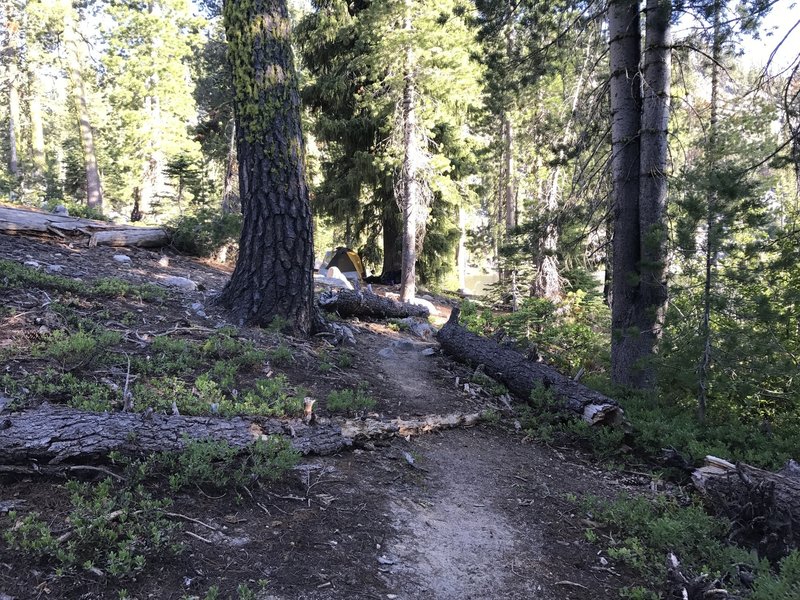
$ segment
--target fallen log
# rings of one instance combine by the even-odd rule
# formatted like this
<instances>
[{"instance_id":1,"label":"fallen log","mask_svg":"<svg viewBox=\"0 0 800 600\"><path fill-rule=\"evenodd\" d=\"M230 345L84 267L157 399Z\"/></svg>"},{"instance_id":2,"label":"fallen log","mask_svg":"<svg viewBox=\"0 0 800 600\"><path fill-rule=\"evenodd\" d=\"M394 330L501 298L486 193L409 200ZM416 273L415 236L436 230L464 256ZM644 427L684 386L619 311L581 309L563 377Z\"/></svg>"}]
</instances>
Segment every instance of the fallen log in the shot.
<instances>
[{"instance_id":1,"label":"fallen log","mask_svg":"<svg viewBox=\"0 0 800 600\"><path fill-rule=\"evenodd\" d=\"M426 307L407 303L402 303L364 290L354 291L344 289L336 291L331 290L322 293L319 300L320 307L329 312L336 312L343 317L392 318L421 317L425 318L429 316L429 312Z\"/></svg>"},{"instance_id":2,"label":"fallen log","mask_svg":"<svg viewBox=\"0 0 800 600\"><path fill-rule=\"evenodd\" d=\"M485 373L504 384L510 392L523 399L529 399L533 391L541 386L553 393L563 408L578 415L585 421L591 424L617 425L622 423L624 412L616 401L573 380L560 374L550 366L529 360L517 351L502 346L495 341L475 334L458 324L459 308L454 308L446 325L436 334L436 338L445 352L461 362L474 366L483 365Z\"/></svg>"},{"instance_id":3,"label":"fallen log","mask_svg":"<svg viewBox=\"0 0 800 600\"><path fill-rule=\"evenodd\" d=\"M96 413L46 403L37 408L0 416L0 473L9 465L8 471L15 472L14 466L35 464L51 466L76 462L101 460L111 452L116 451L128 456L144 456L158 452L173 452L183 450L188 440L212 440L223 441L237 448L244 448L263 436L274 435L288 436L293 447L302 454L326 455L335 453L367 440L400 436L405 437L442 429L471 426L482 420L483 413L438 415L407 419L314 419L310 425L307 419L277 419L250 417L222 418L116 412Z\"/></svg>"},{"instance_id":4,"label":"fallen log","mask_svg":"<svg viewBox=\"0 0 800 600\"><path fill-rule=\"evenodd\" d=\"M169 237L165 230L155 227L141 227L129 225L120 225L94 220L73 217L24 208L0 206L0 233L15 235L41 236L60 239L77 237L86 239L89 246L103 245L114 246L160 247L169 243Z\"/></svg>"},{"instance_id":5,"label":"fallen log","mask_svg":"<svg viewBox=\"0 0 800 600\"><path fill-rule=\"evenodd\" d=\"M759 554L774 562L787 555L791 550L800 548L800 465L791 460L779 472L771 472L741 463L735 465L727 461L711 456L707 456L703 467L695 470L692 477L695 486L704 496L714 510L726 516L735 526L730 538L744 546L756 548Z\"/></svg>"}]
</instances>

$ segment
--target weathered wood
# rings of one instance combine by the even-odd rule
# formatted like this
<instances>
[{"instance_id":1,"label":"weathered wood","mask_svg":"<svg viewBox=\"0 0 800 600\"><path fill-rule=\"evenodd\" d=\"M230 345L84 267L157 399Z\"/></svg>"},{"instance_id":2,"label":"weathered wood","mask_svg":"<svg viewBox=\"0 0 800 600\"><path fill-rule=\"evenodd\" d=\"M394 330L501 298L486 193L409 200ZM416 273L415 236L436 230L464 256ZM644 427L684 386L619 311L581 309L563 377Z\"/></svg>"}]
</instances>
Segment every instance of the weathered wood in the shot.
<instances>
[{"instance_id":1,"label":"weathered wood","mask_svg":"<svg viewBox=\"0 0 800 600\"><path fill-rule=\"evenodd\" d=\"M800 548L800 466L794 461L790 461L779 472L771 472L741 463L736 465L719 458L707 456L704 466L694 471L692 477L694 484L716 511L727 516L734 525L735 529L730 536L737 542L757 549L760 555L776 561L794 549Z\"/></svg>"},{"instance_id":2,"label":"weathered wood","mask_svg":"<svg viewBox=\"0 0 800 600\"><path fill-rule=\"evenodd\" d=\"M528 400L535 389L541 386L553 393L565 409L580 416L584 420L591 424L617 425L622 423L624 412L616 401L573 380L562 375L548 365L531 361L515 350L501 346L496 341L474 334L458 324L459 309L455 308L446 325L435 335L444 351L458 360L473 366L483 365L486 374L503 383L515 396Z\"/></svg>"},{"instance_id":3,"label":"weathered wood","mask_svg":"<svg viewBox=\"0 0 800 600\"><path fill-rule=\"evenodd\" d=\"M24 208L0 206L0 234L40 236L62 239L76 237L86 238L88 245L159 247L169 243L169 235L161 228L118 225L101 221L72 217Z\"/></svg>"},{"instance_id":4,"label":"weathered wood","mask_svg":"<svg viewBox=\"0 0 800 600\"><path fill-rule=\"evenodd\" d=\"M241 449L265 435L282 435L290 437L292 446L302 454L326 455L336 453L357 443L371 439L416 435L440 429L471 426L481 421L482 413L437 415L408 419L398 418L386 420L372 418L351 420L343 419L275 419L251 417L220 418L154 414L147 416L137 413L94 413L46 403L37 408L0 416L0 473L5 465L23 465L33 463L55 465L66 462L99 460L114 451L131 456L141 456L156 452L181 451L189 440L219 440Z\"/></svg>"},{"instance_id":5,"label":"weathered wood","mask_svg":"<svg viewBox=\"0 0 800 600\"><path fill-rule=\"evenodd\" d=\"M320 296L319 303L322 308L329 312L337 312L341 317L394 318L417 317L429 317L429 310L423 306L400 302L363 290L359 291L341 290L336 291L330 290Z\"/></svg>"}]
</instances>

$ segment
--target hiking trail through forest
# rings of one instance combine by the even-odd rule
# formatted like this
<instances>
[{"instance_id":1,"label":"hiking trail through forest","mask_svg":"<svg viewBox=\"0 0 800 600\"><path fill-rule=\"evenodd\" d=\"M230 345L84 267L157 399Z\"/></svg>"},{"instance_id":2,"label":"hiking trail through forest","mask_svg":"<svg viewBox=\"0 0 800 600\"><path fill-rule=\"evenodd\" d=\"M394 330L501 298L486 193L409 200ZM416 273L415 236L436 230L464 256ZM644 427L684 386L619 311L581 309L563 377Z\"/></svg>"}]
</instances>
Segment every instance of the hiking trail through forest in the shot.
<instances>
[{"instance_id":1,"label":"hiking trail through forest","mask_svg":"<svg viewBox=\"0 0 800 600\"><path fill-rule=\"evenodd\" d=\"M505 416L497 422L404 439L376 440L335 456L306 458L280 482L252 490L252 499L229 491L220 496L187 489L173 495L172 511L214 527L214 533L192 521L184 522L185 553L150 564L131 581L117 583L103 576L50 578L42 567L0 543L0 598L109 598L125 587L131 599L201 597L211 585L220 586L221 598L234 596L237 584L267 582L256 598L277 600L347 598L448 599L577 599L616 598L620 588L640 583L625 567L606 560L602 540L592 544L584 533L592 522L575 500L587 494L610 499L622 493L646 493L651 482L597 469L575 450L537 445L514 427L514 418ZM331 390L365 386L378 404L370 411L387 417L479 411L486 408L491 396L469 381L472 371L441 354L435 341L416 338L387 324L349 321L357 336L350 367L323 372L316 365L327 350L322 340L286 340L295 353L291 363L277 370L321 400ZM137 283L153 282L157 276L186 276L201 286L195 291L173 290L162 304L103 302L106 321L119 324L119 313L132 310L141 321L127 325L132 339L155 327L198 335L225 322L208 298L224 284L228 270L217 265L170 254L168 267L159 252L125 248L130 263L112 258L120 249L73 247L66 244L0 236L0 259L63 265L58 274L87 280L111 275ZM64 515L69 497L60 480L29 476L4 478L0 500L47 515ZM0 349L20 343L47 318L47 300L39 289L0 289L3 302L18 316L3 330ZM19 356L5 367L8 374L33 367L33 363ZM241 334L261 345L267 333L243 329ZM94 307L82 306L90 317Z\"/></svg>"}]
</instances>

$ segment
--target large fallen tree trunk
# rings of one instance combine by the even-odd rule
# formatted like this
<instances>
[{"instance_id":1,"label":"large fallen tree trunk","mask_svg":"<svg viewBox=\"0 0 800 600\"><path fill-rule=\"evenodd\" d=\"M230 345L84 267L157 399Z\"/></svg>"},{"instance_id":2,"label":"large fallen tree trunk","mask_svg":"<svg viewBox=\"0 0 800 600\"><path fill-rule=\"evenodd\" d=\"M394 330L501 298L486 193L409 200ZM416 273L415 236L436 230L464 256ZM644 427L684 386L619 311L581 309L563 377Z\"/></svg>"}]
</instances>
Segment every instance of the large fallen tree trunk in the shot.
<instances>
[{"instance_id":1,"label":"large fallen tree trunk","mask_svg":"<svg viewBox=\"0 0 800 600\"><path fill-rule=\"evenodd\" d=\"M550 366L529 360L517 351L502 346L493 340L474 334L458 324L459 309L453 309L450 318L444 327L437 333L436 337L444 351L458 360L473 366L483 365L486 374L501 382L515 395L527 400L535 389L543 388L554 395L564 409L576 414L590 424L618 425L623 421L623 411L616 401L596 391L590 389L562 375Z\"/></svg>"},{"instance_id":2,"label":"large fallen tree trunk","mask_svg":"<svg viewBox=\"0 0 800 600\"><path fill-rule=\"evenodd\" d=\"M319 419L310 424L301 419L191 417L153 414L149 416L137 413L94 413L56 405L44 404L38 408L0 416L0 473L4 466L39 464L51 465L101 459L114 451L130 456L143 456L156 452L174 452L184 448L188 440L221 440L240 449L267 435L283 435L289 437L294 448L301 453L320 455L332 454L366 440L399 436L405 437L441 429L474 425L482 419L482 413L437 415L408 419Z\"/></svg>"},{"instance_id":3,"label":"large fallen tree trunk","mask_svg":"<svg viewBox=\"0 0 800 600\"><path fill-rule=\"evenodd\" d=\"M419 317L429 317L429 312L426 307L407 303L402 303L364 290L358 291L343 290L335 291L331 290L322 294L319 299L320 307L329 312L336 312L343 317L392 318Z\"/></svg>"},{"instance_id":4,"label":"large fallen tree trunk","mask_svg":"<svg viewBox=\"0 0 800 600\"><path fill-rule=\"evenodd\" d=\"M28 209L0 206L0 233L19 235L41 236L61 239L71 237L84 237L88 245L159 247L169 243L169 236L163 229L152 227L141 227L126 225L117 225L101 221L72 217Z\"/></svg>"},{"instance_id":5,"label":"large fallen tree trunk","mask_svg":"<svg viewBox=\"0 0 800 600\"><path fill-rule=\"evenodd\" d=\"M760 555L776 562L794 549L800 548L800 465L794 461L789 461L784 468L777 472L771 472L740 463L736 465L722 459L708 456L703 467L694 471L692 478L695 485L703 494L714 510L728 517L735 527L730 538L745 546L756 548Z\"/></svg>"}]
</instances>

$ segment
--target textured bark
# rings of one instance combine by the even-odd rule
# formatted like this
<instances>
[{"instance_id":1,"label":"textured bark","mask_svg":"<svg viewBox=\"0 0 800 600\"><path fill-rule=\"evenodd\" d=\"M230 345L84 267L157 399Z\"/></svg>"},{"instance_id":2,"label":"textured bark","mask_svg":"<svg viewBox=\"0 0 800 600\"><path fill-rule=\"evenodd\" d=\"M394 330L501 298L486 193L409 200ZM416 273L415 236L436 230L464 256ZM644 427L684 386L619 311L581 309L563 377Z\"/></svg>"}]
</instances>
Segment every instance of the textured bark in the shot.
<instances>
[{"instance_id":1,"label":"textured bark","mask_svg":"<svg viewBox=\"0 0 800 600\"><path fill-rule=\"evenodd\" d=\"M19 155L18 151L20 136L20 107L18 59L19 49L19 25L14 18L10 2L6 7L5 21L8 34L8 42L6 48L6 71L9 117L8 129L9 147L9 171L13 177L19 177Z\"/></svg>"},{"instance_id":2,"label":"textured bark","mask_svg":"<svg viewBox=\"0 0 800 600\"><path fill-rule=\"evenodd\" d=\"M339 290L323 293L319 301L321 307L328 312L336 312L342 317L392 318L419 317L429 317L428 308L412 304L396 302L395 300L364 291Z\"/></svg>"},{"instance_id":3,"label":"textured bark","mask_svg":"<svg viewBox=\"0 0 800 600\"><path fill-rule=\"evenodd\" d=\"M669 156L668 143L668 125L669 121L672 41L670 21L671 17L671 0L647 0L645 57L643 73L644 87L642 116L639 207L640 249L640 321L639 326L641 350L645 358L654 355L661 337L667 303L667 232L666 211L668 190L667 173ZM655 377L653 367L646 361L639 377L639 386L653 388Z\"/></svg>"},{"instance_id":4,"label":"textured bark","mask_svg":"<svg viewBox=\"0 0 800 600\"><path fill-rule=\"evenodd\" d=\"M459 292L466 293L466 276L468 257L466 245L467 241L466 219L464 207L459 204L459 228L460 234L457 252L457 265Z\"/></svg>"},{"instance_id":5,"label":"textured bark","mask_svg":"<svg viewBox=\"0 0 800 600\"><path fill-rule=\"evenodd\" d=\"M85 90L81 67L81 53L74 21L72 3L67 0L64 4L64 34L66 46L67 62L74 103L77 115L83 155L86 178L87 205L91 208L101 211L103 202L101 182L95 152L94 138Z\"/></svg>"},{"instance_id":6,"label":"textured bark","mask_svg":"<svg viewBox=\"0 0 800 600\"><path fill-rule=\"evenodd\" d=\"M640 31L639 3L635 0L611 0L608 11L610 77L611 133L612 149L611 164L613 207L612 349L611 355L612 379L617 384L638 386L641 373L638 364L647 353L639 333L640 313L639 288L639 263L640 241L639 218L640 131L642 102L639 69L641 36Z\"/></svg>"},{"instance_id":7,"label":"textured bark","mask_svg":"<svg viewBox=\"0 0 800 600\"><path fill-rule=\"evenodd\" d=\"M212 440L223 441L237 448L244 448L265 435L283 435L289 437L293 447L302 454L324 455L336 453L362 441L399 436L405 437L448 428L472 426L482 420L482 413L435 415L406 419L318 419L311 425L300 419L273 419L249 417L230 418L167 416L156 414L146 417L138 413L93 413L60 406L45 404L36 409L0 416L0 473L3 467L39 463L48 465L101 459L114 451L130 456L146 456L155 452L173 452L183 450L188 440Z\"/></svg>"},{"instance_id":8,"label":"textured bark","mask_svg":"<svg viewBox=\"0 0 800 600\"><path fill-rule=\"evenodd\" d=\"M422 205L420 178L422 149L418 137L417 110L417 93L415 75L416 68L413 47L409 45L406 51L404 74L405 80L402 99L403 155L400 184L402 192L401 202L403 217L401 282L400 293L401 301L406 302L415 298L416 291L417 236ZM412 31L411 8L411 0L406 0L406 15L404 27L407 31Z\"/></svg>"},{"instance_id":9,"label":"textured bark","mask_svg":"<svg viewBox=\"0 0 800 600\"><path fill-rule=\"evenodd\" d=\"M227 158L222 200L222 212L228 214L241 213L242 208L237 186L239 175L239 170L238 159L236 151L236 126L234 121L231 127L231 133Z\"/></svg>"},{"instance_id":10,"label":"textured bark","mask_svg":"<svg viewBox=\"0 0 800 600\"><path fill-rule=\"evenodd\" d=\"M564 376L545 364L531 361L517 351L499 345L496 341L472 333L458 324L459 309L454 309L446 325L437 333L436 337L444 351L460 361L474 366L483 365L485 373L506 385L511 392L520 398L527 400L531 397L532 392L542 386L553 393L564 409L579 416L590 424L602 424L617 425L623 421L623 411L617 402Z\"/></svg>"},{"instance_id":11,"label":"textured bark","mask_svg":"<svg viewBox=\"0 0 800 600\"><path fill-rule=\"evenodd\" d=\"M44 141L42 109L40 96L41 92L38 75L32 67L28 72L28 103L30 123L31 147L34 171L34 178L39 183L43 183L46 166L45 146Z\"/></svg>"},{"instance_id":12,"label":"textured bark","mask_svg":"<svg viewBox=\"0 0 800 600\"><path fill-rule=\"evenodd\" d=\"M705 422L709 374L712 355L712 334L710 325L711 313L711 293L715 271L716 242L717 200L716 191L712 190L707 195L706 231L705 248L705 275L703 291L703 315L701 325L701 334L703 338L703 351L698 370L698 402L697 413L700 422ZM718 125L719 93L719 62L721 58L722 43L721 30L721 8L719 0L715 0L713 7L713 37L711 75L711 110L706 158L709 162L709 170L713 172L716 164Z\"/></svg>"},{"instance_id":13,"label":"textured bark","mask_svg":"<svg viewBox=\"0 0 800 600\"><path fill-rule=\"evenodd\" d=\"M382 218L383 256L382 275L384 276L401 271L402 267L402 238L401 240L402 226L401 217L395 203L391 202L384 210Z\"/></svg>"},{"instance_id":14,"label":"textured bark","mask_svg":"<svg viewBox=\"0 0 800 600\"><path fill-rule=\"evenodd\" d=\"M300 99L290 39L290 20L285 0L229 1L225 9L225 24L234 75L235 103L240 194L244 219L237 262L231 278L221 294L220 303L230 308L240 322L266 326L276 317L285 318L297 333L304 335L311 331L313 306L313 254L312 221L305 171L303 140L300 119Z\"/></svg>"},{"instance_id":15,"label":"textured bark","mask_svg":"<svg viewBox=\"0 0 800 600\"><path fill-rule=\"evenodd\" d=\"M0 232L12 235L27 235L62 238L69 236L85 237L88 245L159 247L169 244L169 236L163 229L116 225L105 222L64 216L28 209L0 206Z\"/></svg>"},{"instance_id":16,"label":"textured bark","mask_svg":"<svg viewBox=\"0 0 800 600\"><path fill-rule=\"evenodd\" d=\"M757 549L760 555L776 561L794 549L800 548L800 465L790 460L781 471L774 473L743 464L734 465L726 461L712 457L707 457L705 466L695 471L692 476L695 485L705 496L710 504L719 512L727 516L735 526L731 536L736 542Z\"/></svg>"}]
</instances>

